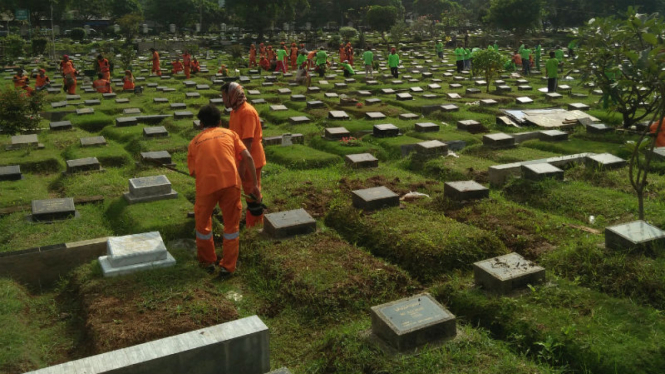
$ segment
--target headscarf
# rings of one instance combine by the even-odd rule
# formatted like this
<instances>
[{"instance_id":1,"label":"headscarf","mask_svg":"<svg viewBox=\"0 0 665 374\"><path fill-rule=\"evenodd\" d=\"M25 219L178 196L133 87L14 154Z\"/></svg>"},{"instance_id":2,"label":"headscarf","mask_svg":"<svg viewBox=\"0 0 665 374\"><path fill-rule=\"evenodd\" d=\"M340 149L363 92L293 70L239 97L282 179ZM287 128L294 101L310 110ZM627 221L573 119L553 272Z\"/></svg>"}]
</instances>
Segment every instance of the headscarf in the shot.
<instances>
[{"instance_id":1,"label":"headscarf","mask_svg":"<svg viewBox=\"0 0 665 374\"><path fill-rule=\"evenodd\" d=\"M230 82L227 94L228 102L231 108L235 110L241 106L241 105L247 101L244 91L243 87L239 84L235 82Z\"/></svg>"}]
</instances>

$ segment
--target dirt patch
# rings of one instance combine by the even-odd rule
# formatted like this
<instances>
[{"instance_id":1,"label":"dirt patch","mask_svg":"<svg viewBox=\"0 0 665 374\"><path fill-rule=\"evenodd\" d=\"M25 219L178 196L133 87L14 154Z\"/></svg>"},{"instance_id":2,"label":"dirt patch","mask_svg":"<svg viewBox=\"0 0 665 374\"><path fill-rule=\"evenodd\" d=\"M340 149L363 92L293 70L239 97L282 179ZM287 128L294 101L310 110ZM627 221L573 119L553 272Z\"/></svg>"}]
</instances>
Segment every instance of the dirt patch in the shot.
<instances>
[{"instance_id":1,"label":"dirt patch","mask_svg":"<svg viewBox=\"0 0 665 374\"><path fill-rule=\"evenodd\" d=\"M466 172L469 178L477 182L482 184L489 183L489 174L487 170L483 171L475 170L475 169L471 167L466 170Z\"/></svg>"},{"instance_id":2,"label":"dirt patch","mask_svg":"<svg viewBox=\"0 0 665 374\"><path fill-rule=\"evenodd\" d=\"M237 319L238 314L233 304L222 296L211 291L197 288L180 292L159 293L150 291L142 293L130 292L120 295L111 295L99 285L93 290L81 295L83 315L86 316L85 327L89 343L88 348L91 354L101 353L179 334Z\"/></svg>"},{"instance_id":3,"label":"dirt patch","mask_svg":"<svg viewBox=\"0 0 665 374\"><path fill-rule=\"evenodd\" d=\"M302 204L302 208L306 210L311 216L315 218L324 216L329 206L329 203L333 197L333 191L328 189L320 190L310 182L304 182L304 186L293 189L290 193L291 197L304 197L305 200ZM280 203L286 206L286 201L281 199L276 199L275 204ZM272 209L274 211L278 210Z\"/></svg>"}]
</instances>

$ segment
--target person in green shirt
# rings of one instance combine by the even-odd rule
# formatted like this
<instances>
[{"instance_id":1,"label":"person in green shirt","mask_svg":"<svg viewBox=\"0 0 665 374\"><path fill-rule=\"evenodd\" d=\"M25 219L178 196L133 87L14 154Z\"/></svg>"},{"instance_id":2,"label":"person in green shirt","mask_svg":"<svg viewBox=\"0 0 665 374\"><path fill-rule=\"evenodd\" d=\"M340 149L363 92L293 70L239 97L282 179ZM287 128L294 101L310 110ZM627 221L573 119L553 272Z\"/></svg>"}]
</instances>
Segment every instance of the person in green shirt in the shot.
<instances>
[{"instance_id":1,"label":"person in green shirt","mask_svg":"<svg viewBox=\"0 0 665 374\"><path fill-rule=\"evenodd\" d=\"M388 57L388 64L390 68L392 74L397 80L398 76L398 67L400 62L399 57L396 53L396 49L392 47L390 55Z\"/></svg>"},{"instance_id":2,"label":"person in green shirt","mask_svg":"<svg viewBox=\"0 0 665 374\"><path fill-rule=\"evenodd\" d=\"M302 64L306 62L307 60L306 51L303 47L302 49L300 49L296 62L296 65L298 68L302 66Z\"/></svg>"},{"instance_id":3,"label":"person in green shirt","mask_svg":"<svg viewBox=\"0 0 665 374\"><path fill-rule=\"evenodd\" d=\"M535 55L535 64L536 70L540 71L541 69L541 64L540 66L541 60L542 49L540 41L537 41L534 53Z\"/></svg>"},{"instance_id":4,"label":"person in green shirt","mask_svg":"<svg viewBox=\"0 0 665 374\"><path fill-rule=\"evenodd\" d=\"M365 51L362 56L364 62L365 68L365 76L368 77L368 76L373 78L373 65L374 55L369 46L367 46Z\"/></svg>"},{"instance_id":5,"label":"person in green shirt","mask_svg":"<svg viewBox=\"0 0 665 374\"><path fill-rule=\"evenodd\" d=\"M464 48L464 53L463 57L464 69L466 70L470 70L471 66L470 65L470 60L471 50L467 48Z\"/></svg>"},{"instance_id":6,"label":"person in green shirt","mask_svg":"<svg viewBox=\"0 0 665 374\"><path fill-rule=\"evenodd\" d=\"M532 51L525 46L523 44L519 53L522 59L523 74L527 77L530 73L531 68L530 57Z\"/></svg>"},{"instance_id":7,"label":"person in green shirt","mask_svg":"<svg viewBox=\"0 0 665 374\"><path fill-rule=\"evenodd\" d=\"M564 53L560 46L557 45L556 47L555 54L556 59L559 61L559 66L561 71L563 71L563 65Z\"/></svg>"},{"instance_id":8,"label":"person in green shirt","mask_svg":"<svg viewBox=\"0 0 665 374\"><path fill-rule=\"evenodd\" d=\"M321 47L317 53L316 56L316 68L318 71L319 77L323 77L325 74L328 62L327 60L328 56L326 52L324 47Z\"/></svg>"},{"instance_id":9,"label":"person in green shirt","mask_svg":"<svg viewBox=\"0 0 665 374\"><path fill-rule=\"evenodd\" d=\"M352 66L350 65L348 60L344 60L340 65L341 65L343 69L344 77L348 78L349 77L352 75L355 75L355 72Z\"/></svg>"},{"instance_id":10,"label":"person in green shirt","mask_svg":"<svg viewBox=\"0 0 665 374\"><path fill-rule=\"evenodd\" d=\"M284 59L286 58L287 54L286 50L282 48L278 48L280 49L277 49L277 63L275 71L282 71L282 73L286 73L287 72L286 67L284 63Z\"/></svg>"},{"instance_id":11,"label":"person in green shirt","mask_svg":"<svg viewBox=\"0 0 665 374\"><path fill-rule=\"evenodd\" d=\"M550 57L547 62L545 66L548 80L548 93L556 92L557 84L558 73L558 69L559 61L555 57L555 52L550 50L549 57Z\"/></svg>"},{"instance_id":12,"label":"person in green shirt","mask_svg":"<svg viewBox=\"0 0 665 374\"><path fill-rule=\"evenodd\" d=\"M459 74L464 68L464 47L463 49L460 43L457 48L453 51L456 57L456 61L457 71Z\"/></svg>"},{"instance_id":13,"label":"person in green shirt","mask_svg":"<svg viewBox=\"0 0 665 374\"><path fill-rule=\"evenodd\" d=\"M568 45L568 53L570 58L574 58L575 57L574 50L575 50L577 46L577 42L574 40L572 40Z\"/></svg>"},{"instance_id":14,"label":"person in green shirt","mask_svg":"<svg viewBox=\"0 0 665 374\"><path fill-rule=\"evenodd\" d=\"M493 50L494 49L492 44L490 44L487 46L487 50Z\"/></svg>"},{"instance_id":15,"label":"person in green shirt","mask_svg":"<svg viewBox=\"0 0 665 374\"><path fill-rule=\"evenodd\" d=\"M439 59L443 59L443 56L444 46L442 42L442 40L437 40L437 44L435 46L436 52L439 58Z\"/></svg>"},{"instance_id":16,"label":"person in green shirt","mask_svg":"<svg viewBox=\"0 0 665 374\"><path fill-rule=\"evenodd\" d=\"M518 53L521 55L522 50L526 47L525 46L524 42L520 40L519 42L520 46L519 45Z\"/></svg>"},{"instance_id":17,"label":"person in green shirt","mask_svg":"<svg viewBox=\"0 0 665 374\"><path fill-rule=\"evenodd\" d=\"M496 39L494 42L494 50L498 52L499 50L498 42Z\"/></svg>"}]
</instances>

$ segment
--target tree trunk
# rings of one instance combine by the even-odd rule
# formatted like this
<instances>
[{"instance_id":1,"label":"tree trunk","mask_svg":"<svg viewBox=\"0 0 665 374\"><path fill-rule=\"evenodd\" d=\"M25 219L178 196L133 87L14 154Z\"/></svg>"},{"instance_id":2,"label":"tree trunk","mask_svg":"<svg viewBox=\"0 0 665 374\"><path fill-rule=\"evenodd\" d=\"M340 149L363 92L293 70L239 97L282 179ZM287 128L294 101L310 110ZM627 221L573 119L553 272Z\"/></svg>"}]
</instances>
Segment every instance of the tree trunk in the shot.
<instances>
[{"instance_id":1,"label":"tree trunk","mask_svg":"<svg viewBox=\"0 0 665 374\"><path fill-rule=\"evenodd\" d=\"M644 185L642 185L641 188L636 191L638 196L638 215L640 220L644 220Z\"/></svg>"}]
</instances>

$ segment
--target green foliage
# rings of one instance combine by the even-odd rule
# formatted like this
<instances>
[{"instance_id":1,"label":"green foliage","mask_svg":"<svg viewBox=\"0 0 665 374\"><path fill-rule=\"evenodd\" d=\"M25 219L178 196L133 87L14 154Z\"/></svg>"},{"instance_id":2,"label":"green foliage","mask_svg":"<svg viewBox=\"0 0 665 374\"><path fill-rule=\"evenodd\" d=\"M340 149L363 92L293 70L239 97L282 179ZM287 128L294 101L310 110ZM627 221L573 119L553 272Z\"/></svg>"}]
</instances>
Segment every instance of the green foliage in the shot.
<instances>
[{"instance_id":1,"label":"green foliage","mask_svg":"<svg viewBox=\"0 0 665 374\"><path fill-rule=\"evenodd\" d=\"M113 19L118 19L124 16L132 14L142 14L141 4L136 0L112 0L110 6L110 14Z\"/></svg>"},{"instance_id":2,"label":"green foliage","mask_svg":"<svg viewBox=\"0 0 665 374\"><path fill-rule=\"evenodd\" d=\"M8 87L0 92L0 126L4 132L11 134L16 134L24 130L35 129L39 124L40 119L39 116L42 106L43 96L40 92L32 96L28 96L25 90L12 87Z\"/></svg>"},{"instance_id":3,"label":"green foliage","mask_svg":"<svg viewBox=\"0 0 665 374\"><path fill-rule=\"evenodd\" d=\"M427 17L423 16L418 18L411 26L410 30L414 36L414 40L417 42L421 41L429 36L433 28L431 19Z\"/></svg>"},{"instance_id":4,"label":"green foliage","mask_svg":"<svg viewBox=\"0 0 665 374\"><path fill-rule=\"evenodd\" d=\"M327 42L327 47L334 51L339 47L339 45L342 41L341 36L337 34L333 34Z\"/></svg>"},{"instance_id":5,"label":"green foliage","mask_svg":"<svg viewBox=\"0 0 665 374\"><path fill-rule=\"evenodd\" d=\"M339 29L339 33L344 41L345 40L350 40L358 35L358 31L355 28L351 27L342 27Z\"/></svg>"},{"instance_id":6,"label":"green foliage","mask_svg":"<svg viewBox=\"0 0 665 374\"><path fill-rule=\"evenodd\" d=\"M71 32L70 36L72 40L77 41L81 41L86 38L86 33L84 29L82 28L75 28L71 30Z\"/></svg>"},{"instance_id":7,"label":"green foliage","mask_svg":"<svg viewBox=\"0 0 665 374\"><path fill-rule=\"evenodd\" d=\"M535 27L539 21L542 5L540 0L491 0L490 7L486 20L497 27L507 30L514 30L517 37L521 37L528 30Z\"/></svg>"},{"instance_id":8,"label":"green foliage","mask_svg":"<svg viewBox=\"0 0 665 374\"><path fill-rule=\"evenodd\" d=\"M0 40L4 44L4 49L5 59L10 62L12 62L20 57L24 56L25 42L23 38L18 35L12 34Z\"/></svg>"},{"instance_id":9,"label":"green foliage","mask_svg":"<svg viewBox=\"0 0 665 374\"><path fill-rule=\"evenodd\" d=\"M392 43L397 44L401 41L408 29L408 27L405 23L400 21L400 22L395 23L390 30L390 39Z\"/></svg>"},{"instance_id":10,"label":"green foliage","mask_svg":"<svg viewBox=\"0 0 665 374\"><path fill-rule=\"evenodd\" d=\"M397 9L392 6L380 6L376 5L370 7L367 13L367 22L372 29L379 32L384 33L389 31L397 21Z\"/></svg>"},{"instance_id":11,"label":"green foliage","mask_svg":"<svg viewBox=\"0 0 665 374\"><path fill-rule=\"evenodd\" d=\"M120 56L120 61L124 70L131 70L131 65L132 61L136 58L136 51L133 46L134 45L127 45L119 50L121 57Z\"/></svg>"},{"instance_id":12,"label":"green foliage","mask_svg":"<svg viewBox=\"0 0 665 374\"><path fill-rule=\"evenodd\" d=\"M495 74L502 69L507 59L501 53L496 51L493 49L483 49L476 52L473 57L473 68L474 74L482 75L487 83L486 88L486 92L489 92L490 83Z\"/></svg>"},{"instance_id":13,"label":"green foliage","mask_svg":"<svg viewBox=\"0 0 665 374\"><path fill-rule=\"evenodd\" d=\"M46 47L48 43L48 39L42 38L32 38L31 43L32 55L35 56L44 54Z\"/></svg>"},{"instance_id":14,"label":"green foliage","mask_svg":"<svg viewBox=\"0 0 665 374\"><path fill-rule=\"evenodd\" d=\"M139 13L130 13L122 16L115 20L120 27L122 35L126 38L126 44L130 44L135 36L138 35L140 26L144 20L143 16Z\"/></svg>"}]
</instances>

